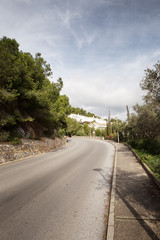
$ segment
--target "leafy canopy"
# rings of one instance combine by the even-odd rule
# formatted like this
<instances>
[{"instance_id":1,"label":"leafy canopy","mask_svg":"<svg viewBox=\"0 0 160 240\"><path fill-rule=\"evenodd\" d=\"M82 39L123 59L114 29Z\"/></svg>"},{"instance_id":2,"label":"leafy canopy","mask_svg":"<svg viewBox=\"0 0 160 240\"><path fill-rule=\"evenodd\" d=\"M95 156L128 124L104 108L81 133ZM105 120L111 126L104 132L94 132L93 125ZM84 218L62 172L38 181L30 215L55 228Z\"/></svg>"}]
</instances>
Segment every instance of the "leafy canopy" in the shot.
<instances>
[{"instance_id":1,"label":"leafy canopy","mask_svg":"<svg viewBox=\"0 0 160 240\"><path fill-rule=\"evenodd\" d=\"M37 53L34 58L30 53L25 53L19 50L19 45L15 39L10 39L4 36L0 41L0 130L7 129L11 129L15 126L20 124L24 122L29 122L37 120L45 127L55 129L62 128L66 126L66 116L69 106L69 99L65 96L61 96L60 92L63 86L63 82L61 78L58 79L56 83L50 82L49 78L52 74L50 66L42 57L40 53Z\"/></svg>"}]
</instances>

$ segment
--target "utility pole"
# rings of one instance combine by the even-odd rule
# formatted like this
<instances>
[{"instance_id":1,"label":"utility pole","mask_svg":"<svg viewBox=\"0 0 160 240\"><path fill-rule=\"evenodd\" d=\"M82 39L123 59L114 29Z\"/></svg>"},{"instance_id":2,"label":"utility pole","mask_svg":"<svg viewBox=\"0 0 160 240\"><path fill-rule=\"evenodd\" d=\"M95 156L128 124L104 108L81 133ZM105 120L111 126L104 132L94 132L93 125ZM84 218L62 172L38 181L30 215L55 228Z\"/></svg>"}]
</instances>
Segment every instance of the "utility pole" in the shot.
<instances>
[{"instance_id":1,"label":"utility pole","mask_svg":"<svg viewBox=\"0 0 160 240\"><path fill-rule=\"evenodd\" d=\"M117 141L119 144L119 129L118 118L116 118L117 128Z\"/></svg>"},{"instance_id":2,"label":"utility pole","mask_svg":"<svg viewBox=\"0 0 160 240\"><path fill-rule=\"evenodd\" d=\"M128 105L126 105L127 115L127 121L129 124L130 118L130 114Z\"/></svg>"}]
</instances>

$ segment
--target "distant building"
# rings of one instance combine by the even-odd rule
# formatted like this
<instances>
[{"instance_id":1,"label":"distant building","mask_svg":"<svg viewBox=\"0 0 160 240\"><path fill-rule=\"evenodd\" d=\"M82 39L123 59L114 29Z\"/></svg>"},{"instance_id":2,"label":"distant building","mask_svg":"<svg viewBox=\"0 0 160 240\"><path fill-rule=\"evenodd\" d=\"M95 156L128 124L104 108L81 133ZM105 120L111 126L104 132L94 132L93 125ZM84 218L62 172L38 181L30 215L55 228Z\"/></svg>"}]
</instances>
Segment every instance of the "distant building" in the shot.
<instances>
[{"instance_id":1,"label":"distant building","mask_svg":"<svg viewBox=\"0 0 160 240\"><path fill-rule=\"evenodd\" d=\"M90 117L74 114L70 114L69 117L73 119L74 119L82 124L86 123L89 124L89 127L94 127L96 129L105 129L106 127L106 120L105 120L101 118Z\"/></svg>"}]
</instances>

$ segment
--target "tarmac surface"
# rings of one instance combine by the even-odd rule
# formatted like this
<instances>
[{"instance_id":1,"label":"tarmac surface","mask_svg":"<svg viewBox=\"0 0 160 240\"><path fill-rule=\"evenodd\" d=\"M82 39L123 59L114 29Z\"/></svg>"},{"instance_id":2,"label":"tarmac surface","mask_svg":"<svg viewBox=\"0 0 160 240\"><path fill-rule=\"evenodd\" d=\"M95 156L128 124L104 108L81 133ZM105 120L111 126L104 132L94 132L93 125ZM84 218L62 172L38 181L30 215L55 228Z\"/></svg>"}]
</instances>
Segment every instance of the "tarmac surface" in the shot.
<instances>
[{"instance_id":1,"label":"tarmac surface","mask_svg":"<svg viewBox=\"0 0 160 240\"><path fill-rule=\"evenodd\" d=\"M0 240L98 240L103 239L106 233L107 210L109 202L108 199L110 191L111 180L115 149L112 145L107 142L87 139L70 139L67 146L55 151L42 154L14 163L4 165L0 167Z\"/></svg>"},{"instance_id":2,"label":"tarmac surface","mask_svg":"<svg viewBox=\"0 0 160 240\"><path fill-rule=\"evenodd\" d=\"M116 156L112 187L110 206L109 220L108 227L107 240L151 240L149 239L160 240L160 189L146 173L130 149L126 145L119 143L113 143L116 147Z\"/></svg>"}]
</instances>

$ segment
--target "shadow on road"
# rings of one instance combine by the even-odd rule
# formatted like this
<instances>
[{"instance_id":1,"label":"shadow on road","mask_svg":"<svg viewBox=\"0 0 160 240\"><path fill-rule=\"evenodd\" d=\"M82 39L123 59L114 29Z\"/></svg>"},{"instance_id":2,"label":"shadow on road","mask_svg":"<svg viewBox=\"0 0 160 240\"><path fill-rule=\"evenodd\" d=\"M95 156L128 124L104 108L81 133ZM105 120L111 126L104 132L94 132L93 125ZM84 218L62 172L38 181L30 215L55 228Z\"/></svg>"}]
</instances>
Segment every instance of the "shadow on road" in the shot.
<instances>
[{"instance_id":1,"label":"shadow on road","mask_svg":"<svg viewBox=\"0 0 160 240\"><path fill-rule=\"evenodd\" d=\"M126 207L129 211L132 218L133 218L139 222L139 223L143 228L147 234L151 239L158 240L160 239L147 223L146 220L148 220L152 223L156 225L158 220L159 222L160 220L160 192L156 185L145 175L126 171L118 170L116 188L117 200L120 204L119 205L119 209L122 205L122 208L119 210L118 215L122 216L123 214L123 210L124 210L126 214ZM104 173L103 169L99 168L93 170L98 172L105 182L108 183L108 174L107 177Z\"/></svg>"},{"instance_id":2,"label":"shadow on road","mask_svg":"<svg viewBox=\"0 0 160 240\"><path fill-rule=\"evenodd\" d=\"M108 173L107 171L108 169L97 168L92 170L95 171L99 173L102 178L99 179L97 185L96 189L99 190L103 189L107 189L107 187L110 187L111 183L111 173Z\"/></svg>"}]
</instances>

